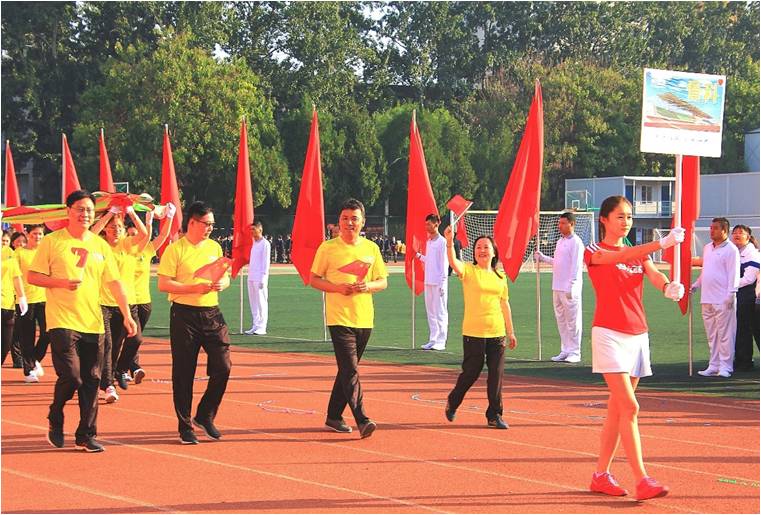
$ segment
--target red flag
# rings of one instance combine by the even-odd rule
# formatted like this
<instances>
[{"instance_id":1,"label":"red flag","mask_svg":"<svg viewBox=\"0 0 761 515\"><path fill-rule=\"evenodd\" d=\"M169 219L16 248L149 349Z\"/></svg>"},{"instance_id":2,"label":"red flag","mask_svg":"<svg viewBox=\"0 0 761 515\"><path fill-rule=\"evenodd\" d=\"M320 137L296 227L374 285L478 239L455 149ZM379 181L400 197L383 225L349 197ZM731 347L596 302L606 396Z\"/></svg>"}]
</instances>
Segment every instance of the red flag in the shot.
<instances>
[{"instance_id":1,"label":"red flag","mask_svg":"<svg viewBox=\"0 0 761 515\"><path fill-rule=\"evenodd\" d=\"M415 295L420 295L424 289L424 270L423 263L415 258L415 252L425 253L425 246L428 239L428 234L425 228L425 219L428 214L439 214L430 183L421 139L416 122L414 110L410 126L410 140L408 170L408 193L405 243L408 250L405 255L405 275L408 286L414 290ZM413 267L415 278L414 288L412 283Z\"/></svg>"},{"instance_id":2,"label":"red flag","mask_svg":"<svg viewBox=\"0 0 761 515\"><path fill-rule=\"evenodd\" d=\"M313 110L310 133L292 232L292 244L291 259L305 285L309 284L311 275L311 267L318 248L324 240L325 225L319 131L317 111Z\"/></svg>"},{"instance_id":3,"label":"red flag","mask_svg":"<svg viewBox=\"0 0 761 515\"><path fill-rule=\"evenodd\" d=\"M465 222L465 217L463 216L458 219L457 225L456 238L461 244L463 248L468 248L469 244Z\"/></svg>"},{"instance_id":4,"label":"red flag","mask_svg":"<svg viewBox=\"0 0 761 515\"><path fill-rule=\"evenodd\" d=\"M700 210L700 173L699 156L682 156L682 193L681 216L681 225L685 230L685 239L681 245L680 258L681 265L680 278L674 278L673 264L674 260L674 247L664 250L664 260L671 263L670 277L672 281L679 281L688 292L692 281L691 268L693 233ZM689 293L685 293L679 303L682 313L686 315L689 299ZM675 216L672 220L672 229L674 226Z\"/></svg>"},{"instance_id":5,"label":"red flag","mask_svg":"<svg viewBox=\"0 0 761 515\"><path fill-rule=\"evenodd\" d=\"M368 273L371 264L360 260L356 260L343 266L338 269L341 272L356 276L358 281L363 281Z\"/></svg>"},{"instance_id":6,"label":"red flag","mask_svg":"<svg viewBox=\"0 0 761 515\"><path fill-rule=\"evenodd\" d=\"M65 133L62 138L62 160L62 203L65 203L68 195L74 191L81 189L76 170L74 165L73 158L70 151Z\"/></svg>"},{"instance_id":7,"label":"red flag","mask_svg":"<svg viewBox=\"0 0 761 515\"><path fill-rule=\"evenodd\" d=\"M530 108L525 130L499 209L494 226L494 236L506 274L514 281L518 275L529 240L537 233L539 221L539 209L541 189L543 158L543 112L541 87L537 79L535 86L535 94Z\"/></svg>"},{"instance_id":8,"label":"red flag","mask_svg":"<svg viewBox=\"0 0 761 515\"><path fill-rule=\"evenodd\" d=\"M206 279L212 282L216 282L220 280L231 266L232 260L226 257L220 257L214 261L197 269L194 273L193 277L196 278Z\"/></svg>"},{"instance_id":9,"label":"red flag","mask_svg":"<svg viewBox=\"0 0 761 515\"><path fill-rule=\"evenodd\" d=\"M161 188L161 204L165 204L170 201L176 206L177 210L172 222L172 226L167 240L161 248L156 250L158 255L161 256L168 243L175 240L179 231L182 226L182 211L172 155L171 146L168 133L168 126L165 126L165 131L163 143L162 169ZM160 221L160 228L163 228L167 221L166 217Z\"/></svg>"},{"instance_id":10,"label":"red flag","mask_svg":"<svg viewBox=\"0 0 761 515\"><path fill-rule=\"evenodd\" d=\"M247 129L245 121L242 121L240 132L239 151L233 224L232 257L232 277L235 278L242 266L249 263L250 254L253 242L251 227L254 221L254 208L252 194L250 169L247 138Z\"/></svg>"},{"instance_id":11,"label":"red flag","mask_svg":"<svg viewBox=\"0 0 761 515\"><path fill-rule=\"evenodd\" d=\"M446 204L448 209L454 213L456 219L460 219L467 211L472 206L473 202L467 200L459 194L455 194Z\"/></svg>"},{"instance_id":12,"label":"red flag","mask_svg":"<svg viewBox=\"0 0 761 515\"><path fill-rule=\"evenodd\" d=\"M99 169L99 187L100 191L109 192L115 192L111 169L105 143L103 128L100 132L99 143L100 164Z\"/></svg>"},{"instance_id":13,"label":"red flag","mask_svg":"<svg viewBox=\"0 0 761 515\"><path fill-rule=\"evenodd\" d=\"M6 141L5 166L5 208L21 206L20 195L17 180L15 174L15 168L10 147L10 142ZM14 231L19 232L23 232L23 224L13 224Z\"/></svg>"}]
</instances>

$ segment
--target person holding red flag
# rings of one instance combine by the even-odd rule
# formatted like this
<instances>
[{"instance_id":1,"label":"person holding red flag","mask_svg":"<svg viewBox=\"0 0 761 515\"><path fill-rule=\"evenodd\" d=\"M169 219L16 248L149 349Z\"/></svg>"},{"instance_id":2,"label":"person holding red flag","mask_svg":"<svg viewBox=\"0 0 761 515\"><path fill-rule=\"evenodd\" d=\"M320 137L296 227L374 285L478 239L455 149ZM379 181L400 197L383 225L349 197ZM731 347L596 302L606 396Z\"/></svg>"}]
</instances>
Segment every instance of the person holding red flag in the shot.
<instances>
[{"instance_id":1,"label":"person holding red flag","mask_svg":"<svg viewBox=\"0 0 761 515\"><path fill-rule=\"evenodd\" d=\"M355 199L348 199L341 205L338 223L340 236L324 242L319 246L312 265L310 286L326 293L326 316L336 358L338 369L328 404L326 426L339 433L350 433L353 429L345 423L342 414L348 403L362 438L368 438L374 431L377 425L365 414L362 389L358 371L358 364L368 343L374 322L373 294L386 289L388 273L378 246L360 235L365 222L365 210L363 204Z\"/></svg>"},{"instance_id":2,"label":"person holding red flag","mask_svg":"<svg viewBox=\"0 0 761 515\"><path fill-rule=\"evenodd\" d=\"M641 500L668 495L669 489L647 475L643 459L637 416L639 407L635 394L640 378L651 375L648 329L642 300L644 276L668 298L677 302L684 294L684 286L678 282L670 282L666 276L655 268L648 254L657 250L672 247L684 240L684 228L674 228L665 238L629 248L623 243L632 226L632 206L624 196L614 196L604 199L599 212L599 232L601 241L585 248L584 258L596 296L596 300L592 331L592 360L593 372L602 374L609 390L607 416L603 426L597 467L590 486L590 491L615 496L624 496L628 494L609 472L618 444L622 442L636 481L636 499Z\"/></svg>"}]
</instances>

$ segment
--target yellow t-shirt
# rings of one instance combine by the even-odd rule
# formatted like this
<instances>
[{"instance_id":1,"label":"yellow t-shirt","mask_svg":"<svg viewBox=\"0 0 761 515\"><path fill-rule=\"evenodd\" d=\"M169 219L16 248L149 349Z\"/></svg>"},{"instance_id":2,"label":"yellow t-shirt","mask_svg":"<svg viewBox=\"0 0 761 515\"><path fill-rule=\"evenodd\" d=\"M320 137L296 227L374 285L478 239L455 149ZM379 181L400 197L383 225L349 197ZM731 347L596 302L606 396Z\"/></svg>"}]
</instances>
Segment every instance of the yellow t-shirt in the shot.
<instances>
[{"instance_id":1,"label":"yellow t-shirt","mask_svg":"<svg viewBox=\"0 0 761 515\"><path fill-rule=\"evenodd\" d=\"M161 258L158 270L158 275L166 276L184 284L193 284L208 283L208 279L195 278L194 274L199 268L215 261L223 255L221 247L217 242L209 239L203 240L196 245L191 244L185 236L167 246ZM218 292L212 291L205 294L169 294L168 298L170 302L176 302L182 304L201 307L211 307L218 306Z\"/></svg>"},{"instance_id":2,"label":"yellow t-shirt","mask_svg":"<svg viewBox=\"0 0 761 515\"><path fill-rule=\"evenodd\" d=\"M148 242L144 250L136 255L135 282L135 304L146 304L151 303L150 282L151 260L156 253L152 243Z\"/></svg>"},{"instance_id":3,"label":"yellow t-shirt","mask_svg":"<svg viewBox=\"0 0 761 515\"><path fill-rule=\"evenodd\" d=\"M15 290L12 278L21 276L17 261L14 255L14 251L8 246L3 246L1 253L1 261L0 265L1 271L1 293L0 297L2 309L13 310L15 306Z\"/></svg>"},{"instance_id":4,"label":"yellow t-shirt","mask_svg":"<svg viewBox=\"0 0 761 515\"><path fill-rule=\"evenodd\" d=\"M29 304L36 303L41 303L46 301L45 288L29 284L27 280L27 273L36 254L39 247L32 249L22 247L15 250L15 255L21 274L25 293Z\"/></svg>"},{"instance_id":5,"label":"yellow t-shirt","mask_svg":"<svg viewBox=\"0 0 761 515\"><path fill-rule=\"evenodd\" d=\"M508 286L505 278L500 278L490 269L484 269L468 262L464 267L462 279L464 303L464 311L462 332L464 336L490 338L506 336L505 321L500 304L500 300L508 301Z\"/></svg>"},{"instance_id":6,"label":"yellow t-shirt","mask_svg":"<svg viewBox=\"0 0 761 515\"><path fill-rule=\"evenodd\" d=\"M127 298L128 304L132 305L136 303L135 288L135 278L137 247L132 243L133 237L124 237L116 245L111 247L114 258L115 259L123 287ZM100 294L100 304L104 306L113 307L117 307L118 303L108 287L105 283L101 285Z\"/></svg>"},{"instance_id":7,"label":"yellow t-shirt","mask_svg":"<svg viewBox=\"0 0 761 515\"><path fill-rule=\"evenodd\" d=\"M361 237L356 245L349 245L339 237L323 242L318 249L310 271L335 284L352 283L358 279L355 275L342 272L338 269L357 260L371 264L364 281L372 281L387 277L388 273L377 245L369 240ZM372 328L374 320L374 308L371 293L360 293L347 296L340 293L326 293L326 312L328 325L338 325L356 328Z\"/></svg>"},{"instance_id":8,"label":"yellow t-shirt","mask_svg":"<svg viewBox=\"0 0 761 515\"><path fill-rule=\"evenodd\" d=\"M119 280L119 272L110 247L102 238L86 230L81 240L71 236L68 229L64 228L47 235L40 244L36 255L29 269L58 279L81 279L82 283L73 291L66 288L46 288L46 320L48 329L63 328L85 333L105 333L98 293L103 283Z\"/></svg>"}]
</instances>

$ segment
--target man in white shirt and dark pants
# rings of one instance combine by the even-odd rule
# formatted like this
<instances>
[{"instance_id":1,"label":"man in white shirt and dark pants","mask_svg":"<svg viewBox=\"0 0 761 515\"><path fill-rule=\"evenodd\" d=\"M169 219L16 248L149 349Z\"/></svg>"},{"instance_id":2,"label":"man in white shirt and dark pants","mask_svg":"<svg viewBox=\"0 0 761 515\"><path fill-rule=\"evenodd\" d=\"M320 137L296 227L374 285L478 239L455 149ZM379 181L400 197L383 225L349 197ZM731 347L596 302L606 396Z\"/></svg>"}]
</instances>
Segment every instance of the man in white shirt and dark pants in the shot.
<instances>
[{"instance_id":1,"label":"man in white shirt and dark pants","mask_svg":"<svg viewBox=\"0 0 761 515\"><path fill-rule=\"evenodd\" d=\"M257 220L251 225L253 243L250 254L248 273L248 286L249 300L252 317L252 328L244 332L249 335L265 335L268 321L268 279L270 267L270 260L271 246L268 240L263 237L263 227L261 221Z\"/></svg>"},{"instance_id":2,"label":"man in white shirt and dark pants","mask_svg":"<svg viewBox=\"0 0 761 515\"><path fill-rule=\"evenodd\" d=\"M556 244L554 257L549 257L537 250L535 254L535 259L552 265L553 271L553 305L561 343L561 352L550 359L557 362L579 363L581 359L582 307L581 293L582 289L582 269L584 250L584 245L579 236L575 234L575 215L571 212L565 212L560 215L558 222L558 228L561 235Z\"/></svg>"},{"instance_id":3,"label":"man in white shirt and dark pants","mask_svg":"<svg viewBox=\"0 0 761 515\"><path fill-rule=\"evenodd\" d=\"M448 286L448 264L446 252L446 239L439 234L438 229L440 222L439 216L435 214L426 215L425 225L429 238L426 244L425 254L417 253L416 257L424 263L424 290L425 302L430 334L429 341L421 347L425 350L445 350L448 330L448 315L447 308Z\"/></svg>"},{"instance_id":4,"label":"man in white shirt and dark pants","mask_svg":"<svg viewBox=\"0 0 761 515\"><path fill-rule=\"evenodd\" d=\"M740 276L740 256L737 248L728 240L729 222L725 217L713 218L710 228L710 235L712 242L707 244L703 249L701 274L692 286L693 292L700 288L702 314L710 351L709 365L706 369L698 372L702 376L713 376L730 377L733 371L733 366L736 325L735 305Z\"/></svg>"}]
</instances>

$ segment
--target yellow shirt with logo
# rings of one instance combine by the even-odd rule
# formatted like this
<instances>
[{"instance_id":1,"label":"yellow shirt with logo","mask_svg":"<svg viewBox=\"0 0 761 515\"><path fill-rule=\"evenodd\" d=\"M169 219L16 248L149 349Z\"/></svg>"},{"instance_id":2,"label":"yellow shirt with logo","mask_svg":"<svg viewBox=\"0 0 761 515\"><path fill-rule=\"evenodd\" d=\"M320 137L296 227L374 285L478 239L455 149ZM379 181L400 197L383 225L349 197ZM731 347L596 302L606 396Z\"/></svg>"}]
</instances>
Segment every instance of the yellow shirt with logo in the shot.
<instances>
[{"instance_id":1,"label":"yellow shirt with logo","mask_svg":"<svg viewBox=\"0 0 761 515\"><path fill-rule=\"evenodd\" d=\"M25 293L29 304L36 303L41 303L46 301L45 288L40 287L29 284L27 280L29 267L30 267L39 247L32 249L22 247L15 250L15 255L21 274Z\"/></svg>"},{"instance_id":2,"label":"yellow shirt with logo","mask_svg":"<svg viewBox=\"0 0 761 515\"><path fill-rule=\"evenodd\" d=\"M338 269L357 260L371 264L364 281L368 282L388 277L388 273L377 245L367 239L360 237L356 245L347 244L340 236L333 239L323 242L318 249L310 271L335 284L354 283L358 278L354 275L342 272ZM356 328L372 328L374 320L374 307L371 293L358 293L347 296L340 293L326 293L326 312L328 325L338 325Z\"/></svg>"},{"instance_id":3,"label":"yellow shirt with logo","mask_svg":"<svg viewBox=\"0 0 761 515\"><path fill-rule=\"evenodd\" d=\"M0 266L1 270L1 291L0 300L1 308L7 310L13 310L15 306L15 290L13 280L16 277L20 277L21 275L15 255L14 251L8 246L3 246L0 254L1 258Z\"/></svg>"},{"instance_id":4,"label":"yellow shirt with logo","mask_svg":"<svg viewBox=\"0 0 761 515\"><path fill-rule=\"evenodd\" d=\"M133 243L133 237L124 237L115 246L111 246L112 252L117 265L128 303L132 305L136 303L135 286L135 281L134 281L136 265L137 248ZM102 284L100 291L100 304L104 306L113 307L117 307L118 303L110 290L106 284Z\"/></svg>"},{"instance_id":5,"label":"yellow shirt with logo","mask_svg":"<svg viewBox=\"0 0 761 515\"><path fill-rule=\"evenodd\" d=\"M66 228L48 234L40 244L36 255L29 269L57 279L81 279L81 283L75 291L64 288L46 288L46 320L48 329L63 328L85 333L105 333L98 293L102 284L120 279L119 272L110 247L106 241L89 231L85 231L81 240L73 237Z\"/></svg>"},{"instance_id":6,"label":"yellow shirt with logo","mask_svg":"<svg viewBox=\"0 0 761 515\"><path fill-rule=\"evenodd\" d=\"M509 297L506 278L500 278L490 269L484 269L471 263L466 263L461 277L463 289L464 309L462 335L483 338L490 338L506 336L505 322L500 303L501 300L507 301Z\"/></svg>"},{"instance_id":7,"label":"yellow shirt with logo","mask_svg":"<svg viewBox=\"0 0 761 515\"><path fill-rule=\"evenodd\" d=\"M195 278L194 274L199 268L215 261L223 255L221 247L216 241L205 239L194 245L189 242L185 236L167 246L161 258L158 270L158 274L175 280L183 284L193 284L210 283L207 279ZM212 291L205 294L196 293L188 294L168 294L169 302L175 302L186 305L201 307L213 307L219 305L218 292Z\"/></svg>"},{"instance_id":8,"label":"yellow shirt with logo","mask_svg":"<svg viewBox=\"0 0 761 515\"><path fill-rule=\"evenodd\" d=\"M135 304L146 304L151 303L150 282L151 263L152 259L156 254L153 244L149 241L144 250L136 255L135 282Z\"/></svg>"}]
</instances>

